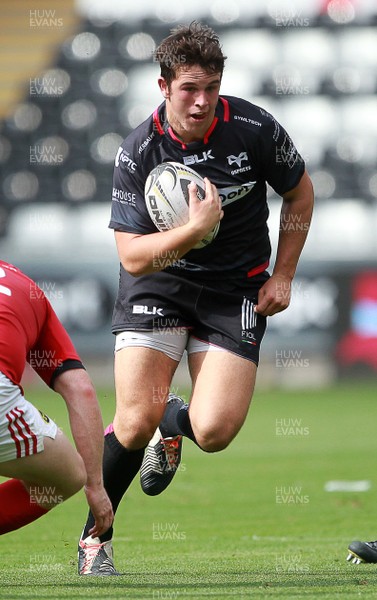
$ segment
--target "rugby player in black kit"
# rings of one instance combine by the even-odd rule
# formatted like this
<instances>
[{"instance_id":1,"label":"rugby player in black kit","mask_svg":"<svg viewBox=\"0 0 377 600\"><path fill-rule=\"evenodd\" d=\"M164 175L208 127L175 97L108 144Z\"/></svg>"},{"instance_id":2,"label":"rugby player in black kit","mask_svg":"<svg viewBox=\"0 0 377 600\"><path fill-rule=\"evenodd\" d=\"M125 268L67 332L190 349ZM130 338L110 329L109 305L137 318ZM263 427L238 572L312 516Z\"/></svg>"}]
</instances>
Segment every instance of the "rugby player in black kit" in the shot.
<instances>
[{"instance_id":1,"label":"rugby player in black kit","mask_svg":"<svg viewBox=\"0 0 377 600\"><path fill-rule=\"evenodd\" d=\"M142 490L151 495L159 494L169 484L179 464L183 435L207 452L217 452L227 447L237 434L245 420L254 389L260 346L266 327L266 317L288 308L291 284L310 224L313 202L312 186L303 161L285 130L269 113L245 100L219 94L225 59L217 35L207 26L196 22L175 29L157 48L155 56L162 69L158 84L165 100L152 115L129 135L120 147L115 160L111 222L121 263L119 291L114 310L116 410L114 422L105 430L104 483L115 512L122 497L140 469ZM188 224L159 233L149 217L144 198L145 180L154 166L166 161L175 161L193 167L206 180L206 195L203 201L197 200L195 186L190 185L190 218ZM88 535L94 521L90 512L79 543L79 573L83 575L116 575L112 554L112 528L98 539ZM276 259L271 274L268 270L271 251L267 223L266 182L282 197L281 225ZM169 392L169 386L185 349L187 353L192 386L189 405ZM220 229L213 242L202 249L192 249L220 221Z\"/></svg>"}]
</instances>

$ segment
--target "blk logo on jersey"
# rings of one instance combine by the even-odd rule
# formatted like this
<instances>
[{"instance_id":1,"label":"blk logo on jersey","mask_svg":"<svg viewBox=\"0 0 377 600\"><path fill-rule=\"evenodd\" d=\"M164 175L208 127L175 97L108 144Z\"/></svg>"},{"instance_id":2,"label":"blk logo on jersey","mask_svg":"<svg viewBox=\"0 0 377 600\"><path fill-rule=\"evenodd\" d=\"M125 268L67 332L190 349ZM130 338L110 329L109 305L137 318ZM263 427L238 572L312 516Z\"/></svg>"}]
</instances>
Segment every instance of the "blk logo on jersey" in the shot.
<instances>
[{"instance_id":1,"label":"blk logo on jersey","mask_svg":"<svg viewBox=\"0 0 377 600\"><path fill-rule=\"evenodd\" d=\"M212 150L207 150L209 151L203 151L200 155L196 154L183 157L183 160L185 165L189 165L196 164L204 162L208 160L214 160L215 158L212 154Z\"/></svg>"}]
</instances>

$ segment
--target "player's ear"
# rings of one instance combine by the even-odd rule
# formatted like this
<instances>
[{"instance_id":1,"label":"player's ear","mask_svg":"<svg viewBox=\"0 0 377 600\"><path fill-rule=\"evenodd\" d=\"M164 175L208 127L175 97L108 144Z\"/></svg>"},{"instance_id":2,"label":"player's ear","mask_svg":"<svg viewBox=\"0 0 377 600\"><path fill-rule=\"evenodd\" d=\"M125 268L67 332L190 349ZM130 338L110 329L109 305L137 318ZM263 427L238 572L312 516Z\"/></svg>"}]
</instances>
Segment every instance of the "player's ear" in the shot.
<instances>
[{"instance_id":1,"label":"player's ear","mask_svg":"<svg viewBox=\"0 0 377 600\"><path fill-rule=\"evenodd\" d=\"M163 95L165 99L169 98L169 88L166 81L163 77L160 77L158 80L158 84L162 94Z\"/></svg>"}]
</instances>

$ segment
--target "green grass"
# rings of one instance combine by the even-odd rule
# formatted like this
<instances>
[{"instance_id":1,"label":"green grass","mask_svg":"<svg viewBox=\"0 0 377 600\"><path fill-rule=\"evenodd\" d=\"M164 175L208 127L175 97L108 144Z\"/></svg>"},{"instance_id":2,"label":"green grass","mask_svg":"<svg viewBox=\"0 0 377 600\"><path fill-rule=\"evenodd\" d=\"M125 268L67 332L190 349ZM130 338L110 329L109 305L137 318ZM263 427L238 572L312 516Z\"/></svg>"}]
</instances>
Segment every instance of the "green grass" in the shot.
<instances>
[{"instance_id":1,"label":"green grass","mask_svg":"<svg viewBox=\"0 0 377 600\"><path fill-rule=\"evenodd\" d=\"M32 525L1 538L0 598L129 598L152 599L293 598L377 598L377 565L354 566L345 561L347 544L354 539L377 539L377 512L376 389L355 384L319 391L257 391L247 422L238 437L226 451L210 456L185 440L182 467L169 489L159 497L150 498L142 494L138 480L134 481L117 514L114 543L116 567L126 574L118 578L79 578L76 574L76 554L77 540L86 517L85 501L82 492ZM64 403L55 396L38 392L28 397L68 431ZM325 492L324 487L328 480L365 480L373 484L368 492ZM113 394L99 393L105 424L111 420L114 408Z\"/></svg>"}]
</instances>

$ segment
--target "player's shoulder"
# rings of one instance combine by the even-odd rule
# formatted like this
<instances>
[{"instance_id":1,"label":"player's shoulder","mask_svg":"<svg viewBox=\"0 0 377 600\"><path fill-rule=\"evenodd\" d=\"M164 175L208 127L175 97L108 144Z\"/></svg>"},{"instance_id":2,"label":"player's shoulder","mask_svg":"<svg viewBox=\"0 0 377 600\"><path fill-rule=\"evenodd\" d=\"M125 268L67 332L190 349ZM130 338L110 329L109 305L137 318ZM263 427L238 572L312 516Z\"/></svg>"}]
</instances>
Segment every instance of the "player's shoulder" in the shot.
<instances>
[{"instance_id":1,"label":"player's shoulder","mask_svg":"<svg viewBox=\"0 0 377 600\"><path fill-rule=\"evenodd\" d=\"M264 108L245 99L233 96L221 96L227 102L229 109L229 120L234 124L247 127L256 130L271 126L271 125L275 120L273 116Z\"/></svg>"},{"instance_id":2,"label":"player's shoulder","mask_svg":"<svg viewBox=\"0 0 377 600\"><path fill-rule=\"evenodd\" d=\"M135 160L145 152L155 139L156 128L154 120L154 114L152 113L130 133L125 137L118 151L118 155L124 150L131 154Z\"/></svg>"},{"instance_id":3,"label":"player's shoulder","mask_svg":"<svg viewBox=\"0 0 377 600\"><path fill-rule=\"evenodd\" d=\"M24 306L31 303L33 300L44 301L45 297L43 291L38 287L37 283L33 280L20 269L12 264L0 260L0 279L2 291L0 295L0 303L8 297L13 297L13 309L16 305L16 300L22 302Z\"/></svg>"},{"instance_id":4,"label":"player's shoulder","mask_svg":"<svg viewBox=\"0 0 377 600\"><path fill-rule=\"evenodd\" d=\"M0 260L0 268L4 269L9 272L17 273L21 273L20 269L10 263L6 262L7 261Z\"/></svg>"},{"instance_id":5,"label":"player's shoulder","mask_svg":"<svg viewBox=\"0 0 377 600\"><path fill-rule=\"evenodd\" d=\"M17 267L12 264L2 260L0 260L0 276L8 281L31 281L30 278Z\"/></svg>"},{"instance_id":6,"label":"player's shoulder","mask_svg":"<svg viewBox=\"0 0 377 600\"><path fill-rule=\"evenodd\" d=\"M129 175L133 178L141 176L149 164L147 157L158 142L161 136L156 135L156 128L153 113L135 128L123 141L119 147L115 157L114 167L115 167L114 173L123 173Z\"/></svg>"}]
</instances>

